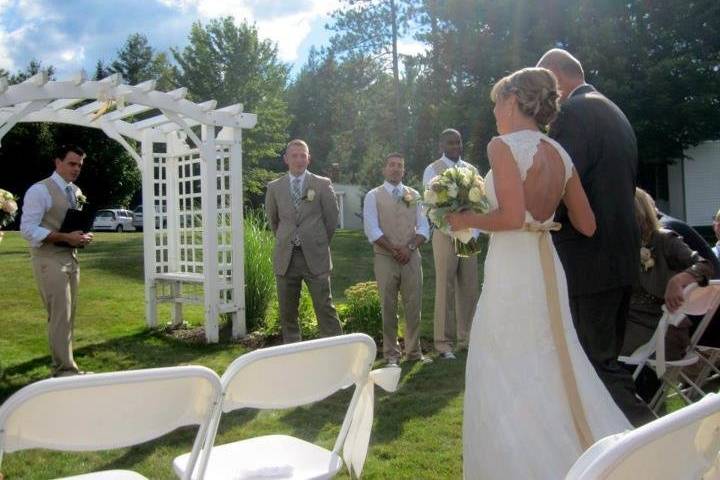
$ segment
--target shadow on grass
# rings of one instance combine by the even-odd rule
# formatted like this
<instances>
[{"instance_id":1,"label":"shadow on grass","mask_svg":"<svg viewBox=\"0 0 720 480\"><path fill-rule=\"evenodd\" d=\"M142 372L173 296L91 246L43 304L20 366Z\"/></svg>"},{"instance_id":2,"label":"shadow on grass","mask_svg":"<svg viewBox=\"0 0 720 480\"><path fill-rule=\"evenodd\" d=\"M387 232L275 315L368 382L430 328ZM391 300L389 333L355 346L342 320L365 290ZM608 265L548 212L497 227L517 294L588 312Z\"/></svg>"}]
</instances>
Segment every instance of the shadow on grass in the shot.
<instances>
[{"instance_id":1,"label":"shadow on grass","mask_svg":"<svg viewBox=\"0 0 720 480\"><path fill-rule=\"evenodd\" d=\"M93 269L140 282L144 282L143 269L143 240L135 235L112 233L98 236L92 245L80 253L80 262L81 268Z\"/></svg>"},{"instance_id":2,"label":"shadow on grass","mask_svg":"<svg viewBox=\"0 0 720 480\"><path fill-rule=\"evenodd\" d=\"M459 353L457 361L437 361L429 366L407 361L403 364L400 384L397 392L388 393L376 386L375 395L374 424L371 443L389 443L402 435L404 425L407 421L419 418L429 418L440 412L464 390L464 381L465 355ZM330 397L317 403L288 410L281 417L281 423L288 427L288 434L318 444L321 436L330 435L333 443L338 433L354 390L351 388L334 394Z\"/></svg>"},{"instance_id":3,"label":"shadow on grass","mask_svg":"<svg viewBox=\"0 0 720 480\"><path fill-rule=\"evenodd\" d=\"M227 349L228 345L224 343L213 344L191 343L176 339L158 330L147 329L135 334L122 337L117 337L107 341L86 346L75 350L74 354L76 362L84 369L96 372L125 370L156 367L164 367L190 363L199 357L216 354ZM0 402L25 385L50 377L51 356L47 355L19 364L5 367L0 378Z\"/></svg>"}]
</instances>

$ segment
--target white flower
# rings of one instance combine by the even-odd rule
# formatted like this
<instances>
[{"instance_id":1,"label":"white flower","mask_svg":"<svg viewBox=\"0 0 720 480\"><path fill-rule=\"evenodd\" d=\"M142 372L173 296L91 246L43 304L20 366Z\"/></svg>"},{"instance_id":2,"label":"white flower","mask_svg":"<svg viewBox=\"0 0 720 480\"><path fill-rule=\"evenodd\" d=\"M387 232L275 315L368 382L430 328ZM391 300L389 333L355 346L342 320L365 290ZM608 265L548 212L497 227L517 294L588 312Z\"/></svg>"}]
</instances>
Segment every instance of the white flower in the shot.
<instances>
[{"instance_id":1,"label":"white flower","mask_svg":"<svg viewBox=\"0 0 720 480\"><path fill-rule=\"evenodd\" d=\"M473 172L468 169L464 169L466 170L462 172L461 177L461 183L463 187L468 187L471 185L472 181Z\"/></svg>"},{"instance_id":2,"label":"white flower","mask_svg":"<svg viewBox=\"0 0 720 480\"><path fill-rule=\"evenodd\" d=\"M308 189L306 194L305 198L308 202L312 202L314 199L316 195L316 192L312 189Z\"/></svg>"},{"instance_id":3,"label":"white flower","mask_svg":"<svg viewBox=\"0 0 720 480\"><path fill-rule=\"evenodd\" d=\"M13 195L9 192L5 190L0 189L0 199L11 200L15 199L14 198Z\"/></svg>"},{"instance_id":4,"label":"white flower","mask_svg":"<svg viewBox=\"0 0 720 480\"><path fill-rule=\"evenodd\" d=\"M640 250L641 263L641 267L643 271L649 271L655 264L654 258L652 256L652 250L648 248L643 246Z\"/></svg>"},{"instance_id":5,"label":"white flower","mask_svg":"<svg viewBox=\"0 0 720 480\"><path fill-rule=\"evenodd\" d=\"M18 207L16 202L12 199L7 199L2 205L2 210L11 215L12 215L17 211Z\"/></svg>"},{"instance_id":6,"label":"white flower","mask_svg":"<svg viewBox=\"0 0 720 480\"><path fill-rule=\"evenodd\" d=\"M424 199L426 203L434 205L437 204L438 199L437 195L435 191L431 189L427 189L424 193Z\"/></svg>"},{"instance_id":7,"label":"white flower","mask_svg":"<svg viewBox=\"0 0 720 480\"><path fill-rule=\"evenodd\" d=\"M456 198L458 194L458 186L454 184L453 184L448 187L448 196L451 198Z\"/></svg>"},{"instance_id":8,"label":"white flower","mask_svg":"<svg viewBox=\"0 0 720 480\"><path fill-rule=\"evenodd\" d=\"M475 203L479 203L482 199L482 193L480 189L476 187L471 187L468 193L468 198L471 202Z\"/></svg>"},{"instance_id":9,"label":"white flower","mask_svg":"<svg viewBox=\"0 0 720 480\"><path fill-rule=\"evenodd\" d=\"M471 229L464 229L462 230L454 231L453 230L451 235L455 238L459 240L461 242L465 244L469 242L473 237L473 233Z\"/></svg>"}]
</instances>

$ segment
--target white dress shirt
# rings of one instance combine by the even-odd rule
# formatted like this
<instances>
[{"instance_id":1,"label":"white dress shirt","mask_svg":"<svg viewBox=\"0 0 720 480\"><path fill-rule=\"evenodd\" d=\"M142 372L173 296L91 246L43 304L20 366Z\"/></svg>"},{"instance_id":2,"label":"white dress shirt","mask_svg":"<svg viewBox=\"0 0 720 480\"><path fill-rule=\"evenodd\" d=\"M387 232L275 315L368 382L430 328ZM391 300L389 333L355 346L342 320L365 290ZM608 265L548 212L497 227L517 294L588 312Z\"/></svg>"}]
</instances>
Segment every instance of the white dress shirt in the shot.
<instances>
[{"instance_id":1,"label":"white dress shirt","mask_svg":"<svg viewBox=\"0 0 720 480\"><path fill-rule=\"evenodd\" d=\"M380 227L379 222L376 197L374 189L366 194L364 202L363 215L364 231L368 239L371 244L378 240L384 234ZM429 236L429 225L426 217L419 202L416 206L416 234L423 236L427 242ZM390 195L393 196L393 191L396 187L400 189L400 193L404 195L405 187L401 182L396 186L386 181L382 185Z\"/></svg>"},{"instance_id":2,"label":"white dress shirt","mask_svg":"<svg viewBox=\"0 0 720 480\"><path fill-rule=\"evenodd\" d=\"M715 255L720 259L720 240L712 249Z\"/></svg>"},{"instance_id":3,"label":"white dress shirt","mask_svg":"<svg viewBox=\"0 0 720 480\"><path fill-rule=\"evenodd\" d=\"M42 183L36 183L29 188L24 197L22 212L20 229L23 237L30 243L30 246L36 248L41 246L44 240L51 232L51 231L39 225L45 214L52 207L52 199L46 186ZM56 183L64 193L68 185L72 188L75 195L77 195L78 187L72 183L66 182L57 172L53 172L50 178Z\"/></svg>"},{"instance_id":4,"label":"white dress shirt","mask_svg":"<svg viewBox=\"0 0 720 480\"><path fill-rule=\"evenodd\" d=\"M448 158L443 154L441 160L445 163L448 168L457 167L465 167L477 172L476 168L467 162L459 158L456 163ZM437 174L433 166L434 162L428 165L424 171L423 178L423 187L426 188L430 182Z\"/></svg>"}]
</instances>

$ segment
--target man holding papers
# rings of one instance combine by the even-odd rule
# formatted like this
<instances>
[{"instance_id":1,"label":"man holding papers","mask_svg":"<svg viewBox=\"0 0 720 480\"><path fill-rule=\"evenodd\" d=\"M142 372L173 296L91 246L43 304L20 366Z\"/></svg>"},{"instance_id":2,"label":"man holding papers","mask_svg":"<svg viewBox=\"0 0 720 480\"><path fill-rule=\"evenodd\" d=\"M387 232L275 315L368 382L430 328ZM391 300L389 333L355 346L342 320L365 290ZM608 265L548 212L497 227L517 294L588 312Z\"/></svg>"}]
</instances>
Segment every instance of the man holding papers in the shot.
<instances>
[{"instance_id":1,"label":"man holding papers","mask_svg":"<svg viewBox=\"0 0 720 480\"><path fill-rule=\"evenodd\" d=\"M82 230L77 230L64 233L68 211L81 209L85 199L79 188L73 183L79 176L86 153L76 145L64 145L58 148L54 157L55 171L51 176L31 186L25 194L21 222L21 234L29 242L33 270L42 300L48 313L48 334L53 366L53 376L68 376L82 373L73 359L72 339L79 281L79 269L77 249L91 243L93 235Z\"/></svg>"}]
</instances>

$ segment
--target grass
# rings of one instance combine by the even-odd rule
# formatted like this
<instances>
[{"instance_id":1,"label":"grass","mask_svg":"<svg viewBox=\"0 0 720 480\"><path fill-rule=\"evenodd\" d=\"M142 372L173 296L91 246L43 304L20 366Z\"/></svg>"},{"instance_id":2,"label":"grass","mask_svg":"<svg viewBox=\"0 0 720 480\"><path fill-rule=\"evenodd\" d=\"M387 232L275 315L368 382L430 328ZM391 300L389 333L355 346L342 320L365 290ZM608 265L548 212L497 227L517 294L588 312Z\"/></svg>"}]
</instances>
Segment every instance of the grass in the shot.
<instances>
[{"instance_id":1,"label":"grass","mask_svg":"<svg viewBox=\"0 0 720 480\"><path fill-rule=\"evenodd\" d=\"M75 356L81 368L97 372L199 363L221 373L233 359L247 351L243 344L228 342L212 345L185 342L145 326L142 249L141 233L100 233L92 246L81 253L81 285L75 332ZM363 477L371 479L454 479L462 477L462 395L464 388L464 354L455 362L436 362L430 365L404 364L400 390L389 395L377 389L374 427ZM32 275L27 247L17 232L6 232L0 253L0 402L23 386L48 377L50 361L46 336L46 319ZM131 448L91 453L68 453L29 451L8 454L3 460L2 471L7 479L40 479L78 474L94 470L117 468L135 469L151 479L172 479L171 462L174 457L190 450L195 429L181 429L155 441ZM270 433L288 433L331 448L346 408L349 393L343 392L313 406L281 411L241 411L224 416L217 442L225 442ZM339 231L333 240L333 291L336 302L344 302L344 289L356 283L373 279L371 248L360 231ZM422 252L425 278L423 297L422 333L428 339L432 338L432 313L434 286L431 248L425 245ZM195 311L186 318L195 325L201 321L201 312ZM344 472L338 478L349 478Z\"/></svg>"}]
</instances>

